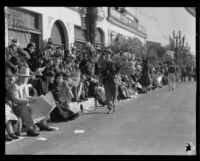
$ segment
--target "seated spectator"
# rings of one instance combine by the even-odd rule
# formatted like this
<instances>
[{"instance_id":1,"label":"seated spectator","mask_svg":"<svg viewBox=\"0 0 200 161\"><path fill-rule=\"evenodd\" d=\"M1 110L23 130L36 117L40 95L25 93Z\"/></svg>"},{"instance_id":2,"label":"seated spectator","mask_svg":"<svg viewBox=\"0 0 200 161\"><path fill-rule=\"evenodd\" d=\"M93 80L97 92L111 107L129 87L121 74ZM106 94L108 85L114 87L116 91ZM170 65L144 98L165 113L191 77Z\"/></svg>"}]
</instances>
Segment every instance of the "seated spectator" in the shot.
<instances>
[{"instance_id":1,"label":"seated spectator","mask_svg":"<svg viewBox=\"0 0 200 161\"><path fill-rule=\"evenodd\" d=\"M7 92L8 89L11 84L14 83L15 79L15 76L9 71L7 71L5 77L5 93L6 91L5 98L5 123L6 127L5 131L6 135L5 134L6 141L12 141L12 139L16 139L20 138L16 135L20 135L17 130L18 124L18 119L14 113L13 112L12 107L11 109L12 105L12 102L8 99Z\"/></svg>"},{"instance_id":2,"label":"seated spectator","mask_svg":"<svg viewBox=\"0 0 200 161\"><path fill-rule=\"evenodd\" d=\"M45 61L51 59L54 54L53 48L54 50L53 45L53 43L50 38L46 43L47 44L43 43L45 44L41 44L44 46L40 49L38 56L40 57L44 57L45 59Z\"/></svg>"},{"instance_id":3,"label":"seated spectator","mask_svg":"<svg viewBox=\"0 0 200 161\"><path fill-rule=\"evenodd\" d=\"M22 49L19 49L18 52L19 65L18 63L20 69L22 67L29 68L29 64L28 66L27 62L30 58L30 56L28 52Z\"/></svg>"},{"instance_id":4,"label":"seated spectator","mask_svg":"<svg viewBox=\"0 0 200 161\"><path fill-rule=\"evenodd\" d=\"M69 103L73 97L73 95L70 88L69 87L66 81L63 80L63 73L58 73L56 76L54 85L52 91L54 97L56 102L56 108L52 111L50 115L51 115L51 121L60 122L58 121L63 121L72 120L79 116L79 113L75 113L70 110L69 107Z\"/></svg>"},{"instance_id":5,"label":"seated spectator","mask_svg":"<svg viewBox=\"0 0 200 161\"><path fill-rule=\"evenodd\" d=\"M74 61L76 58L76 56L72 54L68 54L68 55L65 62L64 72L66 76L66 79L69 83L69 80L71 80L72 75L77 73L81 73L78 71L77 70L74 65ZM72 89L72 90L74 97L72 101L79 101L78 94L78 85L80 84L76 85L72 85L70 82L69 84Z\"/></svg>"},{"instance_id":6,"label":"seated spectator","mask_svg":"<svg viewBox=\"0 0 200 161\"><path fill-rule=\"evenodd\" d=\"M12 56L10 59L10 61L6 63L6 68L10 68L8 69L14 74L16 74L19 70L19 66L18 68L19 61L17 57L16 56Z\"/></svg>"},{"instance_id":7,"label":"seated spectator","mask_svg":"<svg viewBox=\"0 0 200 161\"><path fill-rule=\"evenodd\" d=\"M117 77L118 92L118 98L117 96L118 100L123 99L131 98L128 93L128 91L127 84L123 81L122 80L120 74L117 74L116 78Z\"/></svg>"},{"instance_id":8,"label":"seated spectator","mask_svg":"<svg viewBox=\"0 0 200 161\"><path fill-rule=\"evenodd\" d=\"M35 97L31 97L27 92L26 88L25 84L26 85L30 76L30 73L29 68L21 67L19 71L18 77L20 77L11 85L10 86L8 90L10 99L13 103L13 110L16 115L21 118L23 123L25 124L27 132L27 136L37 136L40 134L34 131L34 122L31 116L30 104L34 102L35 102Z\"/></svg>"},{"instance_id":9,"label":"seated spectator","mask_svg":"<svg viewBox=\"0 0 200 161\"><path fill-rule=\"evenodd\" d=\"M35 43L32 42L28 44L26 48L24 48L25 52L26 50L30 56L30 58L27 62L31 71L35 72L37 68L36 63L37 65L37 60L38 58L35 52Z\"/></svg>"},{"instance_id":10,"label":"seated spectator","mask_svg":"<svg viewBox=\"0 0 200 161\"><path fill-rule=\"evenodd\" d=\"M17 50L18 48L17 44L18 46L18 40L14 38L11 40L11 44L7 47L5 49L5 62L9 62L11 57L14 56L18 56Z\"/></svg>"}]
</instances>

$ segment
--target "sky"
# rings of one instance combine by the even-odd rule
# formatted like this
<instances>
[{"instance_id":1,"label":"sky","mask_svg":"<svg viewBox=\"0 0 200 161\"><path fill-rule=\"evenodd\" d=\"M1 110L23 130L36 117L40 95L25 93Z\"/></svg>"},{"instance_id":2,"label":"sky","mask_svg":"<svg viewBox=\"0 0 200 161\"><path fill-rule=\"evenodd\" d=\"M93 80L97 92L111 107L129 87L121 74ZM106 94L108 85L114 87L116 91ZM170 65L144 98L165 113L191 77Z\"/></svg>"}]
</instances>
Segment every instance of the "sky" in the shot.
<instances>
[{"instance_id":1,"label":"sky","mask_svg":"<svg viewBox=\"0 0 200 161\"><path fill-rule=\"evenodd\" d=\"M169 36L173 37L172 36L172 32L174 29L177 35L180 29L183 37L185 34L185 43L188 42L188 45L192 48L190 49L193 55L197 54L196 53L196 39L195 41L196 35L196 22L195 17L194 17L187 12L184 7L133 7L132 9L136 16L139 20L139 23L145 27L147 31L147 36L148 36L147 40L156 42L160 42L163 46L169 43Z\"/></svg>"}]
</instances>

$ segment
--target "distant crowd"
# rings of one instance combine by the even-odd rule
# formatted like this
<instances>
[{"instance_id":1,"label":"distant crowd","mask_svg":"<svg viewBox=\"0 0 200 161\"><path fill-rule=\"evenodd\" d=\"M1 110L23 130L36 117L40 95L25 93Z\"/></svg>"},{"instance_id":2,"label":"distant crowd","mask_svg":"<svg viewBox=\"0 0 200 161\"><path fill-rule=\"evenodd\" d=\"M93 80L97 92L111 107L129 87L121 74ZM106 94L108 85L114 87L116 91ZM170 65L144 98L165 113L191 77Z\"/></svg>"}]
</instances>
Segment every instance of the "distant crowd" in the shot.
<instances>
[{"instance_id":1,"label":"distant crowd","mask_svg":"<svg viewBox=\"0 0 200 161\"><path fill-rule=\"evenodd\" d=\"M122 50L106 48L98 50L93 47L90 43L87 43L87 49L81 51L73 47L69 51L65 50L61 47L54 47L53 43L50 39L42 48L37 49L34 42L28 43L26 48L21 48L17 39L12 39L11 44L5 48L5 89L6 93L5 98L5 122L6 126L5 133L6 141L10 141L19 138L21 132L25 131L28 136L38 136L39 134L35 127L39 127L40 131L51 131L56 130L48 125L48 122L56 122L73 120L79 117L79 112L76 113L70 110L70 103L86 101L91 97L96 99L100 105L107 106L107 113L110 114L116 111L115 104L117 100L129 99L135 95L155 90L174 81L186 81L186 76L190 82L192 79L196 80L196 68L191 66L178 66L173 63L161 63L150 66L147 59L134 58L134 53L128 50ZM38 96L45 95L50 91L55 99L56 106L49 116L37 122L33 120L31 115L30 104L34 102ZM173 79L169 78L169 73L172 73L176 76ZM24 86L30 85L27 92ZM172 89L175 88L172 84Z\"/></svg>"}]
</instances>

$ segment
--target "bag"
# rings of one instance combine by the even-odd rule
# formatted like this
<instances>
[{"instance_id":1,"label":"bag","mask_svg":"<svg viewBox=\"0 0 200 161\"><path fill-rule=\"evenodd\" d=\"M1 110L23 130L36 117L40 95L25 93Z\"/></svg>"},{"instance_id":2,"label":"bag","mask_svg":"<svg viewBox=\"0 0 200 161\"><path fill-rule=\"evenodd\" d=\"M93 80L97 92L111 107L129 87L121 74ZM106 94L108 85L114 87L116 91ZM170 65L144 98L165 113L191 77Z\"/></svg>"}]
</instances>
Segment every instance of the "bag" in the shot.
<instances>
[{"instance_id":1,"label":"bag","mask_svg":"<svg viewBox=\"0 0 200 161\"><path fill-rule=\"evenodd\" d=\"M100 86L96 86L95 89L95 96L99 104L104 106L106 103L105 104L106 99L105 92L104 88Z\"/></svg>"}]
</instances>

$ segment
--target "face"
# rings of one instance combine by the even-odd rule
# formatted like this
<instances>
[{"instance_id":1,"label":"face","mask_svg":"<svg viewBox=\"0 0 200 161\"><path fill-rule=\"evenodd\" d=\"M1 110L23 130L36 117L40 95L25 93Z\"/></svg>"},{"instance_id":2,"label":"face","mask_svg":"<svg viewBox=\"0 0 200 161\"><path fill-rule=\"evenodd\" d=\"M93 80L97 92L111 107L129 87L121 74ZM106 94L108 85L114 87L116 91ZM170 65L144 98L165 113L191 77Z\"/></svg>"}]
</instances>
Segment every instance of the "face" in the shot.
<instances>
[{"instance_id":1,"label":"face","mask_svg":"<svg viewBox=\"0 0 200 161\"><path fill-rule=\"evenodd\" d=\"M58 57L54 59L54 65L56 65L56 66L60 64L61 62L60 57L59 59Z\"/></svg>"},{"instance_id":2,"label":"face","mask_svg":"<svg viewBox=\"0 0 200 161\"><path fill-rule=\"evenodd\" d=\"M35 49L34 47L29 47L28 50L30 53L33 53Z\"/></svg>"},{"instance_id":3,"label":"face","mask_svg":"<svg viewBox=\"0 0 200 161\"><path fill-rule=\"evenodd\" d=\"M47 76L47 81L52 84L54 82L55 76Z\"/></svg>"},{"instance_id":4,"label":"face","mask_svg":"<svg viewBox=\"0 0 200 161\"><path fill-rule=\"evenodd\" d=\"M16 78L15 76L6 76L5 79L5 86L8 87L10 85L15 82Z\"/></svg>"},{"instance_id":5,"label":"face","mask_svg":"<svg viewBox=\"0 0 200 161\"><path fill-rule=\"evenodd\" d=\"M56 78L56 82L59 84L63 82L63 76L60 76Z\"/></svg>"},{"instance_id":6,"label":"face","mask_svg":"<svg viewBox=\"0 0 200 161\"><path fill-rule=\"evenodd\" d=\"M50 60L49 65L52 66L53 64L53 60Z\"/></svg>"},{"instance_id":7,"label":"face","mask_svg":"<svg viewBox=\"0 0 200 161\"><path fill-rule=\"evenodd\" d=\"M59 49L56 49L56 53L62 53L62 49L61 48L57 48Z\"/></svg>"}]
</instances>

